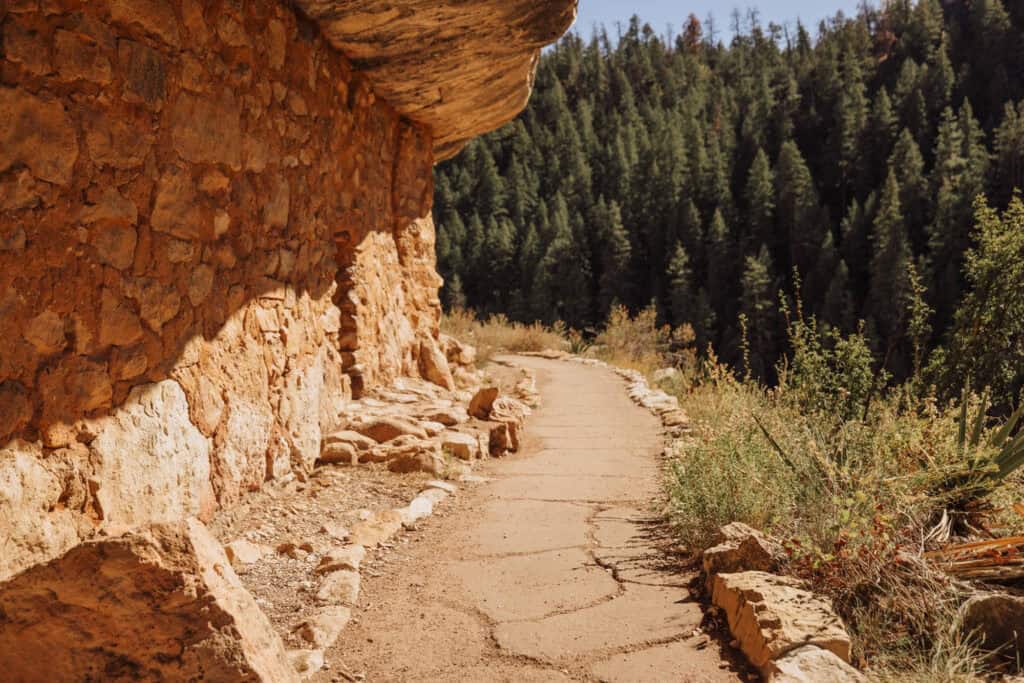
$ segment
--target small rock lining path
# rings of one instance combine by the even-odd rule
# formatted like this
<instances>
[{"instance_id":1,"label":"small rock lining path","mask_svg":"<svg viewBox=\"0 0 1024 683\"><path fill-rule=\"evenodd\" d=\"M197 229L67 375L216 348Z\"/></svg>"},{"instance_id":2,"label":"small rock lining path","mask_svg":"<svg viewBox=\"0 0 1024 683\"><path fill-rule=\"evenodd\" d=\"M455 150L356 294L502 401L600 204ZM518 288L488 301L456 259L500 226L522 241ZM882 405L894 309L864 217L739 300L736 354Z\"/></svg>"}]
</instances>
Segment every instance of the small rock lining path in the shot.
<instances>
[{"instance_id":1,"label":"small rock lining path","mask_svg":"<svg viewBox=\"0 0 1024 683\"><path fill-rule=\"evenodd\" d=\"M489 464L481 473L494 478L488 483L459 491L446 513L425 523L385 571L365 577L356 617L325 656L329 667L313 676L315 681L351 681L347 672L359 672L368 681L548 681L571 680L713 682L743 680L719 642L701 632L702 611L688 587L694 576L671 566L662 550L667 534L649 507L659 496L662 429L657 417L628 400L622 379L608 369L563 361L517 356L513 362L535 370L543 404L528 421L522 454Z\"/></svg>"}]
</instances>

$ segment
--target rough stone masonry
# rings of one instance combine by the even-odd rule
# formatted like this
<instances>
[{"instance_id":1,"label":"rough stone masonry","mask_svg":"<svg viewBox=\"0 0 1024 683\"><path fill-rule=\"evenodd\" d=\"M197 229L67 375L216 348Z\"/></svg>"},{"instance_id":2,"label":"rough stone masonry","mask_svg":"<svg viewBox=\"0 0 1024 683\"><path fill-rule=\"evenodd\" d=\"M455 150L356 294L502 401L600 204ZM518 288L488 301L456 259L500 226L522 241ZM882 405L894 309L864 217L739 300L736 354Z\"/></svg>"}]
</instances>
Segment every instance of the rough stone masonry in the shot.
<instances>
[{"instance_id":1,"label":"rough stone masonry","mask_svg":"<svg viewBox=\"0 0 1024 683\"><path fill-rule=\"evenodd\" d=\"M474 136L510 120L526 102L539 48L565 31L575 14L575 0L297 1L298 9L278 0L5 0L0 7L0 583L82 544L131 533L208 516L266 482L314 466L323 433L333 428L346 403L366 389L419 373L421 355L437 358L439 308L431 217L432 165ZM5 619L4 584L0 584L0 629Z\"/></svg>"}]
</instances>

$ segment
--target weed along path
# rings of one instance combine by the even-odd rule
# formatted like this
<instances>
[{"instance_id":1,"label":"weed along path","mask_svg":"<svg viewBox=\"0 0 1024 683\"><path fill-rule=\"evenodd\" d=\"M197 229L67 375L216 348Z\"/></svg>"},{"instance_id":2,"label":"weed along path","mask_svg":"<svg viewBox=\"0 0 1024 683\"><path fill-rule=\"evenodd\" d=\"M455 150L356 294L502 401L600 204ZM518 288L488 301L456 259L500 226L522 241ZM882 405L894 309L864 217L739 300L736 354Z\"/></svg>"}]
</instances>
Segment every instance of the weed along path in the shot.
<instances>
[{"instance_id":1,"label":"weed along path","mask_svg":"<svg viewBox=\"0 0 1024 683\"><path fill-rule=\"evenodd\" d=\"M365 675L366 681L742 681L726 661L718 643L699 631L703 613L687 587L693 577L666 566L665 531L648 508L659 496L661 429L658 419L628 399L622 380L609 370L570 362L515 356L514 362L535 370L543 404L527 421L525 446L517 456L493 463L481 472L493 480L459 492L450 506L420 529L385 568L365 574L357 617L326 656L329 668L316 674L315 681L353 681L352 671Z\"/></svg>"}]
</instances>

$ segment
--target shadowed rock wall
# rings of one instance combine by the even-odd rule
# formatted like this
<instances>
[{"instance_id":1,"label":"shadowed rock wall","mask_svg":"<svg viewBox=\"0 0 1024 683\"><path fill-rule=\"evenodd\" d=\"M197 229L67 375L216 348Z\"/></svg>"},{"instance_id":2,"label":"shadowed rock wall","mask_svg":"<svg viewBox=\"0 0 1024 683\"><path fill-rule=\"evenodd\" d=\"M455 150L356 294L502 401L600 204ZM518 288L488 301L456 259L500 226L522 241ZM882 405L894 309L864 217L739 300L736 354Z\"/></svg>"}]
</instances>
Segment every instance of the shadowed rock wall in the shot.
<instances>
[{"instance_id":1,"label":"shadowed rock wall","mask_svg":"<svg viewBox=\"0 0 1024 683\"><path fill-rule=\"evenodd\" d=\"M135 526L210 514L267 480L310 468L319 453L321 431L330 428L353 390L416 372L420 351L435 349L439 309L430 217L432 144L430 131L403 120L320 36L318 28L273 0L6 0L0 14L0 581L98 534L114 534Z\"/></svg>"}]
</instances>

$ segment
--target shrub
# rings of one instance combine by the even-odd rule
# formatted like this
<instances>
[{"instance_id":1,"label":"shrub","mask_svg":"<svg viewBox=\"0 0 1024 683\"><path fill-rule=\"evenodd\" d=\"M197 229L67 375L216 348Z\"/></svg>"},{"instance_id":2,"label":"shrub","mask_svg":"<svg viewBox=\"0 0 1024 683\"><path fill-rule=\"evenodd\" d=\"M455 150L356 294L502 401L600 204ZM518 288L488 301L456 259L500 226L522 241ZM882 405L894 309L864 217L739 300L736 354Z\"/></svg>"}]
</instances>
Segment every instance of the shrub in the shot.
<instances>
[{"instance_id":1,"label":"shrub","mask_svg":"<svg viewBox=\"0 0 1024 683\"><path fill-rule=\"evenodd\" d=\"M696 354L692 347L695 337L692 326L683 325L673 330L670 326L658 326L656 305L652 304L634 316L630 316L628 309L618 305L613 307L603 330L596 336L591 351L598 357L613 365L637 370L649 376L657 369L668 366L680 368L686 375L691 374L696 365Z\"/></svg>"},{"instance_id":2,"label":"shrub","mask_svg":"<svg viewBox=\"0 0 1024 683\"><path fill-rule=\"evenodd\" d=\"M443 332L475 346L477 351L477 363L482 366L496 354L503 352L539 352L549 350L564 350L566 343L562 327L548 328L539 323L527 324L512 322L503 315L492 316L486 320L479 320L472 311L453 309L444 315L441 322L441 328Z\"/></svg>"},{"instance_id":3,"label":"shrub","mask_svg":"<svg viewBox=\"0 0 1024 683\"><path fill-rule=\"evenodd\" d=\"M1003 496L992 463L1016 464L1019 445L1010 448L1007 427L986 429L983 401L967 393L961 404L942 405L909 386L882 391L864 335L839 336L797 316L790 329L791 357L780 369L780 383L775 389L735 378L727 368L710 367L704 382L678 394L694 425L694 433L677 443L668 483L672 519L682 541L696 553L711 543L719 526L739 520L782 538L788 555L788 572L808 580L817 590L828 594L850 629L858 664L870 664L880 676L903 680L968 680L985 665L969 641L949 629L963 595L962 588L922 558L923 551L945 542L965 509L977 510L977 496Z\"/></svg>"},{"instance_id":4,"label":"shrub","mask_svg":"<svg viewBox=\"0 0 1024 683\"><path fill-rule=\"evenodd\" d=\"M807 321L799 315L789 325L790 357L782 361L777 369L780 384L804 411L818 414L827 413L844 420L861 419L875 390L888 381L884 371L875 372L873 355L862 330L853 335L843 336L835 328L821 334L814 319Z\"/></svg>"}]
</instances>

